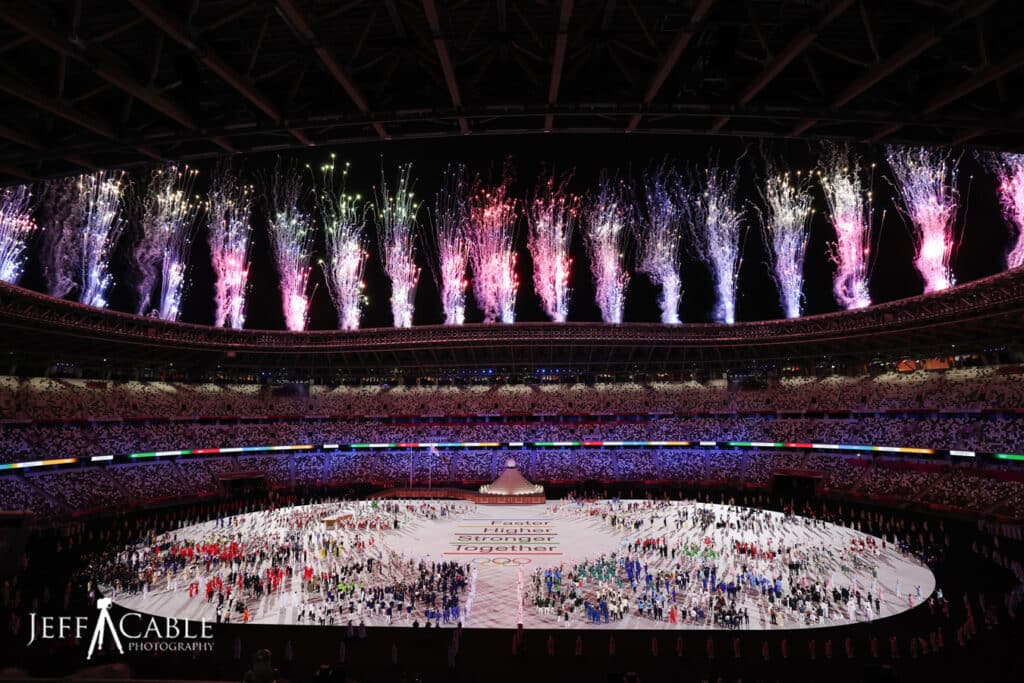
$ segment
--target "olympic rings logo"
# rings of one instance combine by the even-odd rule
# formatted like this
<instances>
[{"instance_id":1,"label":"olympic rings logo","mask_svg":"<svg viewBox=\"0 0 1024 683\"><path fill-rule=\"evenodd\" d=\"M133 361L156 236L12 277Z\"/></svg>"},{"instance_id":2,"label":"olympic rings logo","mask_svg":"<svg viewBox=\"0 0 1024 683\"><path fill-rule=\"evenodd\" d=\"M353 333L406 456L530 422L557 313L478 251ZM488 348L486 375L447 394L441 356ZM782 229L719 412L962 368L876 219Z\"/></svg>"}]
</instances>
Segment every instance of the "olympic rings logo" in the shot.
<instances>
[{"instance_id":1,"label":"olympic rings logo","mask_svg":"<svg viewBox=\"0 0 1024 683\"><path fill-rule=\"evenodd\" d=\"M520 566L532 563L532 558L487 557L473 558L472 563L481 566L496 566L500 567L507 566Z\"/></svg>"}]
</instances>

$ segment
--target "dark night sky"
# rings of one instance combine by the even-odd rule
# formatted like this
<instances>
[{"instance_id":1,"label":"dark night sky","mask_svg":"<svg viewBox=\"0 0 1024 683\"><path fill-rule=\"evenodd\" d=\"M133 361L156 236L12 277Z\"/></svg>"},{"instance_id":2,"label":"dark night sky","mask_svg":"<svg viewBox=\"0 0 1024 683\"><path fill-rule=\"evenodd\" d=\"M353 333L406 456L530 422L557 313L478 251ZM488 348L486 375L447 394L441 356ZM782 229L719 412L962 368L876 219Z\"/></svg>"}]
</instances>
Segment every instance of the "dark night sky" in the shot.
<instances>
[{"instance_id":1,"label":"dark night sky","mask_svg":"<svg viewBox=\"0 0 1024 683\"><path fill-rule=\"evenodd\" d=\"M351 162L349 189L369 196L378 180L381 158L392 175L399 163L413 162L416 196L429 207L448 163L462 162L485 177L498 173L506 156L511 159L516 173L515 197L526 198L543 169L574 170L571 190L583 193L593 188L602 169L639 176L643 170L667 157L681 167L716 154L723 165L730 165L741 156L739 194L742 202L758 201L757 180L765 173L761 148L756 142L746 143L733 139L639 136L555 136L487 137L370 144L333 149L320 147L283 156L317 167L336 152L338 162ZM993 180L969 154L960 161L961 205L957 226L963 229L963 241L952 263L958 283L1002 271L1009 232L1000 213ZM874 185L876 213L885 210L871 283L875 303L919 294L923 286L912 265L912 242L902 216L895 209L881 147L858 149L865 167L877 162ZM765 252L754 212L748 204L746 212L750 226L739 283L737 320L756 320L782 317L776 289L765 264ZM254 213L254 242L246 327L284 329L275 269L270 255L261 203L257 201ZM831 285L833 266L826 257L826 243L834 238L823 197L815 185L813 219L805 269L805 315L836 311ZM185 294L182 320L211 325L213 321L212 272L204 222L193 244L191 288ZM682 321L707 322L713 303L710 276L705 266L688 257L684 241ZM381 269L371 221L369 238L370 256L365 275L369 297L362 323L364 327L390 326L389 285ZM570 321L600 321L587 262L578 230L575 236ZM532 287L532 263L526 250L526 223L520 220L518 240L520 288L517 305L517 321L546 320ZM626 321L658 321L657 291L644 276L634 274L627 292ZM415 324L435 324L443 321L437 291L421 248L417 257L423 271L417 293ZM818 146L792 142L770 144L763 152L784 168L809 170L814 167ZM310 329L335 329L336 316L319 270L314 268L310 284L318 287L312 303ZM127 240L122 240L115 267L116 284L110 298L113 309L134 311L135 295L125 276L128 258ZM234 167L243 169L250 180L274 165L276 154L236 158ZM32 255L22 285L43 290L36 253ZM211 165L198 165L202 175L196 189L205 192ZM483 319L470 298L469 323ZM420 226L429 227L424 206Z\"/></svg>"}]
</instances>

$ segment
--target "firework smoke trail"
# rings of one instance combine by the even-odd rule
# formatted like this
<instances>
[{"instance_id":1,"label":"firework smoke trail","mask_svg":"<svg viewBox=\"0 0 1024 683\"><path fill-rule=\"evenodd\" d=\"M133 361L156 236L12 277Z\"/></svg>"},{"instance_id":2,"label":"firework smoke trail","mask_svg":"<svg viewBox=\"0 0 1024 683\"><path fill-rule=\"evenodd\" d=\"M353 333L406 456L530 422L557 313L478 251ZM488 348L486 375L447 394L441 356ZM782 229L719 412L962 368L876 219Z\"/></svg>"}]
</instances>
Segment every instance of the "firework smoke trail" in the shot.
<instances>
[{"instance_id":1,"label":"firework smoke trail","mask_svg":"<svg viewBox=\"0 0 1024 683\"><path fill-rule=\"evenodd\" d=\"M173 164L154 171L151 175L142 207L141 236L133 251L135 265L138 270L137 292L139 301L137 313L144 316L148 311L152 294L159 275L160 291L157 313L161 319L175 321L180 316L180 305L186 282L189 255L199 209L198 202L193 201L192 190L197 171L186 167L180 169Z\"/></svg>"},{"instance_id":2,"label":"firework smoke trail","mask_svg":"<svg viewBox=\"0 0 1024 683\"><path fill-rule=\"evenodd\" d=\"M956 244L953 228L959 202L959 195L956 188L957 166L950 153L918 148L900 148L889 146L887 150L887 160L894 176L894 185L903 200L904 211L911 223L915 247L915 266L923 279L925 293L947 289L955 283L950 264L951 255Z\"/></svg>"},{"instance_id":3,"label":"firework smoke trail","mask_svg":"<svg viewBox=\"0 0 1024 683\"><path fill-rule=\"evenodd\" d=\"M81 285L78 281L82 245L79 235L79 229L82 223L84 206L78 199L81 190L78 178L70 177L45 182L39 208L44 212L43 223L43 242L41 253L43 272L49 295L60 298L64 297Z\"/></svg>"},{"instance_id":4,"label":"firework smoke trail","mask_svg":"<svg viewBox=\"0 0 1024 683\"><path fill-rule=\"evenodd\" d=\"M219 327L227 325L237 330L244 326L246 297L251 241L251 227L250 222L253 200L253 188L240 182L228 166L216 172L208 196L209 240L212 264L216 274L215 293L215 325Z\"/></svg>"},{"instance_id":5,"label":"firework smoke trail","mask_svg":"<svg viewBox=\"0 0 1024 683\"><path fill-rule=\"evenodd\" d=\"M742 263L742 249L745 233L743 216L735 207L737 173L711 167L703 173L693 173L689 188L681 198L680 206L688 216L687 222L693 234L694 248L711 270L716 296L713 318L716 322L731 324L735 322L735 305L739 271Z\"/></svg>"},{"instance_id":6,"label":"firework smoke trail","mask_svg":"<svg viewBox=\"0 0 1024 683\"><path fill-rule=\"evenodd\" d=\"M566 192L569 176L558 179L553 175L545 181L541 182L528 206L527 215L529 226L528 245L534 264L534 286L547 315L555 322L567 321L570 295L569 280L573 260L570 254L571 240L580 209L580 197Z\"/></svg>"},{"instance_id":7,"label":"firework smoke trail","mask_svg":"<svg viewBox=\"0 0 1024 683\"><path fill-rule=\"evenodd\" d=\"M515 322L515 301L518 288L518 280L515 270L517 259L514 249L515 225L517 217L516 200L508 197L510 178L506 175L497 187L478 189L470 198L469 219L467 225L470 248L470 258L473 268L473 282L476 299L483 311L485 323L499 321L509 324Z\"/></svg>"},{"instance_id":8,"label":"firework smoke trail","mask_svg":"<svg viewBox=\"0 0 1024 683\"><path fill-rule=\"evenodd\" d=\"M78 199L82 204L81 212L83 221L80 227L81 253L81 285L80 302L98 308L106 308L106 294L113 280L109 269L112 252L125 226L125 222L119 215L124 184L124 173L100 171L79 177L80 192Z\"/></svg>"},{"instance_id":9,"label":"firework smoke trail","mask_svg":"<svg viewBox=\"0 0 1024 683\"><path fill-rule=\"evenodd\" d=\"M307 192L304 183L304 175L295 165L282 165L279 161L271 176L264 178L264 195L268 202L267 209L269 233L273 253L279 276L279 284L286 328L291 331L303 331L307 327L310 298L307 293L314 232L310 214L302 210L301 205Z\"/></svg>"},{"instance_id":10,"label":"firework smoke trail","mask_svg":"<svg viewBox=\"0 0 1024 683\"><path fill-rule=\"evenodd\" d=\"M1016 233L1006 257L1006 268L1012 269L1024 266L1024 154L1001 153L992 155L988 162L999 182L998 193L1005 219L1015 227Z\"/></svg>"},{"instance_id":11,"label":"firework smoke trail","mask_svg":"<svg viewBox=\"0 0 1024 683\"><path fill-rule=\"evenodd\" d=\"M161 215L164 208L173 204L173 191L175 184L170 180L174 176L167 172L173 167L156 169L149 178L145 196L132 202L134 218L140 216L138 223L138 238L133 250L133 260L132 265L135 270L136 289L138 300L136 311L137 315L145 315L151 311L150 303L153 290L158 280L168 234L167 225Z\"/></svg>"},{"instance_id":12,"label":"firework smoke trail","mask_svg":"<svg viewBox=\"0 0 1024 683\"><path fill-rule=\"evenodd\" d=\"M845 309L850 310L869 306L871 302L868 284L871 230L871 193L863 189L859 159L853 156L847 145L825 147L825 159L819 165L817 176L831 214L830 218L837 237L835 242L829 244L829 256L836 265L836 272L833 279L833 289L837 303Z\"/></svg>"},{"instance_id":13,"label":"firework smoke trail","mask_svg":"<svg viewBox=\"0 0 1024 683\"><path fill-rule=\"evenodd\" d=\"M377 235L382 264L390 280L392 292L391 305L394 327L405 328L412 326L415 303L415 294L420 272L415 263L415 246L419 205L413 201L410 163L399 168L399 177L394 195L389 194L387 181L382 168L380 190L378 194L375 214L377 225Z\"/></svg>"},{"instance_id":14,"label":"firework smoke trail","mask_svg":"<svg viewBox=\"0 0 1024 683\"><path fill-rule=\"evenodd\" d=\"M769 164L768 177L761 193L766 207L764 211L759 211L762 231L768 250L768 258L770 269L778 287L782 309L787 319L801 316L804 273L804 263L809 232L809 219L812 213L808 178L804 178L798 173L795 177L788 173L777 173Z\"/></svg>"},{"instance_id":15,"label":"firework smoke trail","mask_svg":"<svg viewBox=\"0 0 1024 683\"><path fill-rule=\"evenodd\" d=\"M624 182L601 175L596 196L588 208L584 243L591 266L592 275L595 283L595 300L600 310L604 322L618 324L623 322L626 291L630 279L625 267L626 240L634 214L633 208L628 199L629 192Z\"/></svg>"},{"instance_id":16,"label":"firework smoke trail","mask_svg":"<svg viewBox=\"0 0 1024 683\"><path fill-rule=\"evenodd\" d=\"M339 183L334 178L335 165L333 160L321 167L322 186L318 196L319 210L323 223L326 246L326 262L321 262L329 292L337 310L340 330L355 330L359 328L361 311L365 299L362 278L367 256L363 241L366 222L366 210L361 196L346 193L348 167L346 163Z\"/></svg>"},{"instance_id":17,"label":"firework smoke trail","mask_svg":"<svg viewBox=\"0 0 1024 683\"><path fill-rule=\"evenodd\" d=\"M22 274L26 256L26 247L39 228L31 214L32 196L29 186L22 185L0 189L0 280L14 284L18 282Z\"/></svg>"},{"instance_id":18,"label":"firework smoke trail","mask_svg":"<svg viewBox=\"0 0 1024 683\"><path fill-rule=\"evenodd\" d=\"M467 205L470 184L466 182L464 166L450 166L446 171L444 183L436 198L433 213L433 234L424 240L424 246L434 253L429 254L428 262L441 295L446 325L462 325L465 319L466 295L469 282L466 276L469 262L469 249L466 233L466 223L468 218Z\"/></svg>"},{"instance_id":19,"label":"firework smoke trail","mask_svg":"<svg viewBox=\"0 0 1024 683\"><path fill-rule=\"evenodd\" d=\"M664 165L647 173L643 181L644 199L644 224L637 228L638 262L637 269L648 275L652 282L661 287L660 303L662 324L680 324L679 310L682 292L680 269L681 220L682 212L678 205L680 194L678 177L674 170Z\"/></svg>"}]
</instances>

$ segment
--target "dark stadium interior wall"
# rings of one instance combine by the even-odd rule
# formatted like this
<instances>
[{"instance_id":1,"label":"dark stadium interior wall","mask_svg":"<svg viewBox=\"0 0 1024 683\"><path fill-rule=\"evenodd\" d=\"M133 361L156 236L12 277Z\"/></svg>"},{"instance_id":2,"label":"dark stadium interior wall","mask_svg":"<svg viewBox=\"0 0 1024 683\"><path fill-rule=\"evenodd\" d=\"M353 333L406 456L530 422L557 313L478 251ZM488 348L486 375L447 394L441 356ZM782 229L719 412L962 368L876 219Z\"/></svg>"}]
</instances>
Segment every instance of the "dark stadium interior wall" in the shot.
<instances>
[{"instance_id":1,"label":"dark stadium interior wall","mask_svg":"<svg viewBox=\"0 0 1024 683\"><path fill-rule=\"evenodd\" d=\"M392 176L400 163L413 162L416 195L425 205L419 214L422 227L429 229L428 211L447 165L461 162L485 179L498 177L507 158L515 172L514 196L527 198L543 171L572 171L571 190L584 193L594 188L602 168L638 179L646 168L667 158L682 168L716 157L723 166L739 165L739 196L749 227L740 277L737 304L738 321L781 318L777 290L765 264L766 253L752 204L759 203L758 188L768 158L784 169L808 171L814 168L820 148L815 144L682 137L567 135L509 137L476 137L315 149L281 155L317 167L335 153L338 163L351 162L349 189L370 197L379 179L381 163ZM963 240L952 264L959 283L1002 271L1009 233L996 199L994 181L970 153L961 157L959 229L963 229ZM860 147L863 166L875 165L872 187L875 194L875 262L870 283L875 303L920 294L923 285L912 265L912 243L909 228L894 202L881 147ZM246 327L284 329L276 272L270 252L263 207L258 198L253 215L253 251ZM834 268L826 256L827 243L834 239L823 196L813 184L814 211L805 267L805 315L835 311L831 279ZM182 320L208 325L213 321L212 274L204 219L193 242L190 286L184 297ZM683 322L708 321L714 300L707 266L693 258L683 241ZM369 259L364 273L369 302L363 313L362 327L390 327L389 284L378 259L373 221L368 222ZM599 321L587 259L578 228L574 243L570 320ZM532 286L532 263L526 248L526 223L521 219L518 226L519 282L517 321L546 321ZM658 289L634 269L630 258L631 279L627 296L626 321L658 322ZM421 247L417 257L421 270L414 324L436 324L442 321L438 292ZM130 232L126 232L115 258L111 308L134 312L136 295L126 274L130 253ZM336 329L337 320L320 269L314 266L310 284L317 289L311 305L310 329ZM274 165L277 154L238 156L233 163L251 182ZM22 285L45 291L36 253L30 261ZM196 164L201 173L195 191L205 193L213 164ZM470 290L470 323L481 320ZM137 186L146 174L135 170L131 176ZM313 264L324 251L319 238Z\"/></svg>"}]
</instances>

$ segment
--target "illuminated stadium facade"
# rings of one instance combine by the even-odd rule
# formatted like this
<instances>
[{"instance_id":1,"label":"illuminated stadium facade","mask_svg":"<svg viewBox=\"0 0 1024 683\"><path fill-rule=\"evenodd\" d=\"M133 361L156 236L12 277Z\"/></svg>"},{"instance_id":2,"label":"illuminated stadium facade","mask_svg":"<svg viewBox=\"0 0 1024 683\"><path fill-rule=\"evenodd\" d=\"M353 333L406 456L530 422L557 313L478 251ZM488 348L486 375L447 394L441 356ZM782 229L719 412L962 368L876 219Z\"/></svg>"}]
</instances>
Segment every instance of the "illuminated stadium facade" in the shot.
<instances>
[{"instance_id":1,"label":"illuminated stadium facade","mask_svg":"<svg viewBox=\"0 0 1024 683\"><path fill-rule=\"evenodd\" d=\"M609 373L620 376L748 367L752 364L811 365L823 360L862 365L879 358L886 361L985 352L992 349L1018 350L1024 317L1024 274L1018 269L942 292L875 306L867 309L786 320L740 323L734 325L692 324L676 327L653 324L525 323L510 325L420 326L409 329L370 329L353 332L288 332L257 330L229 330L162 321L92 308L0 284L0 339L7 354L37 367L64 359L76 363L125 370L174 366L207 373L219 367L258 370L293 368L299 376L338 373L351 379L411 372L429 376L457 369L490 369L502 374L537 375L541 369L576 374Z\"/></svg>"}]
</instances>

